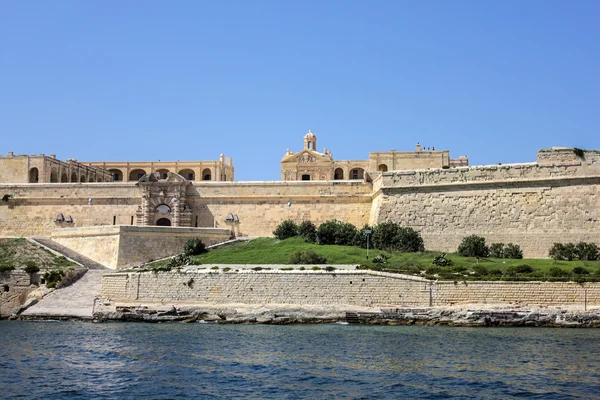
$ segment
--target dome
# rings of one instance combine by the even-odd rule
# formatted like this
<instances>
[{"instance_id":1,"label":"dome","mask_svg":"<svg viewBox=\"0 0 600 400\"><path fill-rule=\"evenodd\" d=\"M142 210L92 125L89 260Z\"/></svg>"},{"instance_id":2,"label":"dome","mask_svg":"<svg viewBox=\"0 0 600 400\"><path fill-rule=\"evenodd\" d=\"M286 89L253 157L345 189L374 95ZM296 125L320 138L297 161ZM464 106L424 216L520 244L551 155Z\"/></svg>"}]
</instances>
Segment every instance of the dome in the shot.
<instances>
[{"instance_id":1,"label":"dome","mask_svg":"<svg viewBox=\"0 0 600 400\"><path fill-rule=\"evenodd\" d=\"M316 138L316 137L312 132L310 129L307 134L303 137L306 139L311 138Z\"/></svg>"}]
</instances>

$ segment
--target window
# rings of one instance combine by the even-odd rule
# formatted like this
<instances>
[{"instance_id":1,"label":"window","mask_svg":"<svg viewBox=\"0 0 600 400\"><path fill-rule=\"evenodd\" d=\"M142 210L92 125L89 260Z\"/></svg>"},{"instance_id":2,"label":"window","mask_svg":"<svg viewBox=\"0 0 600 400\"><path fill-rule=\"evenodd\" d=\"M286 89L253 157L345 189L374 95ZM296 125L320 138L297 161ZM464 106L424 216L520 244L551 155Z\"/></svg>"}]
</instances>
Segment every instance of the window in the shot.
<instances>
[{"instance_id":1,"label":"window","mask_svg":"<svg viewBox=\"0 0 600 400\"><path fill-rule=\"evenodd\" d=\"M308 181L311 180L311 176L308 174L304 174L301 179L304 181Z\"/></svg>"}]
</instances>

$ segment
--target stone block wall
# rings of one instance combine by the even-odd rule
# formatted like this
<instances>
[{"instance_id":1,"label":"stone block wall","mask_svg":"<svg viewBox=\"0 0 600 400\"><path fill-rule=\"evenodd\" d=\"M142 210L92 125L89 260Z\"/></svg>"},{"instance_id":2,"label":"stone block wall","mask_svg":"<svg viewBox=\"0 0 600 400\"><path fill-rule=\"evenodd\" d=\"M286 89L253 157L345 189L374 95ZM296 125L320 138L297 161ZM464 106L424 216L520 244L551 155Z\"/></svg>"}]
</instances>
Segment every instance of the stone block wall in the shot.
<instances>
[{"instance_id":1,"label":"stone block wall","mask_svg":"<svg viewBox=\"0 0 600 400\"><path fill-rule=\"evenodd\" d=\"M22 270L15 270L13 271L0 273L0 316L9 316L13 310L23 304L26 300L28 295L36 286L31 285L31 276Z\"/></svg>"},{"instance_id":2,"label":"stone block wall","mask_svg":"<svg viewBox=\"0 0 600 400\"><path fill-rule=\"evenodd\" d=\"M526 257L548 257L548 251L554 242L573 242L584 241L600 243L600 164L595 157L595 153L586 154L586 160L573 164L549 165L526 164L396 172L384 173L375 186L379 189L372 204L371 223L394 221L412 227L421 233L427 249L454 252L465 235L476 234L485 237L487 242L512 242L520 245Z\"/></svg>"},{"instance_id":3,"label":"stone block wall","mask_svg":"<svg viewBox=\"0 0 600 400\"><path fill-rule=\"evenodd\" d=\"M401 304L411 306L428 306L430 301L430 294L428 283L421 279L368 271L342 271L331 273L316 271L246 271L222 273L210 272L164 273L121 273L105 274L102 279L102 298L118 301L175 302L229 304L235 303L252 304L351 305L364 306Z\"/></svg>"},{"instance_id":4,"label":"stone block wall","mask_svg":"<svg viewBox=\"0 0 600 400\"><path fill-rule=\"evenodd\" d=\"M513 304L547 306L568 305L581 307L600 305L600 283L547 282L431 282L420 278L372 271L337 271L333 273L318 271L274 271L211 272L207 271L178 273L174 272L152 273L112 273L103 275L101 297L119 302L234 304L352 305L359 306L407 306L414 307L445 306L467 304Z\"/></svg>"},{"instance_id":5,"label":"stone block wall","mask_svg":"<svg viewBox=\"0 0 600 400\"><path fill-rule=\"evenodd\" d=\"M230 231L226 229L202 228L186 228L143 226L97 226L78 228L60 229L52 231L52 239L56 242L73 250L109 268L120 269L131 267L150 261L182 253L185 242L191 238L200 238L206 246L225 241L230 238Z\"/></svg>"},{"instance_id":6,"label":"stone block wall","mask_svg":"<svg viewBox=\"0 0 600 400\"><path fill-rule=\"evenodd\" d=\"M449 282L438 282L434 285L433 294L433 305L440 306L459 304L485 304L518 303L526 305L542 305L546 306L569 305L583 306L587 303L589 305L600 305L600 283L590 283L580 284L572 282Z\"/></svg>"}]
</instances>

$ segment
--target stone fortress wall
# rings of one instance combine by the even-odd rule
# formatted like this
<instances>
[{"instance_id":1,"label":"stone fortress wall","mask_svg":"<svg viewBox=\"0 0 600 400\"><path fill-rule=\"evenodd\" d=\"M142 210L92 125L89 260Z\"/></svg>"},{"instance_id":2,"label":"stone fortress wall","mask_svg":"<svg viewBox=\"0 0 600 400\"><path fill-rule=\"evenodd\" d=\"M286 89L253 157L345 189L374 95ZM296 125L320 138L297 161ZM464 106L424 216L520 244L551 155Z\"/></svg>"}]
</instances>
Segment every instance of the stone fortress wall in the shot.
<instances>
[{"instance_id":1,"label":"stone fortress wall","mask_svg":"<svg viewBox=\"0 0 600 400\"><path fill-rule=\"evenodd\" d=\"M103 275L101 298L120 302L230 304L284 304L305 305L316 304L328 306L339 305L348 305L370 307L401 306L414 307L447 306L466 304L511 304L551 306L555 305L590 306L600 306L600 283L547 282L433 282L417 277L363 270L357 271L340 270L333 273L322 271L262 271L242 270L238 272L216 272L208 271L178 273L174 272L112 273Z\"/></svg>"},{"instance_id":2,"label":"stone fortress wall","mask_svg":"<svg viewBox=\"0 0 600 400\"><path fill-rule=\"evenodd\" d=\"M275 227L284 220L310 220L317 224L333 218L361 226L369 222L373 224L391 220L414 228L422 234L428 250L455 251L462 237L471 234L483 235L490 242L496 241L517 243L523 248L525 257L546 257L553 242L580 241L600 242L600 152L588 151L579 155L572 149L541 150L535 163L439 168L399 171L381 171L373 181L354 180L256 182L183 182L185 198L186 226L230 229L236 235L269 236ZM72 183L0 183L0 236L50 236L53 229L104 225L140 225L139 215L144 195L139 182L80 182ZM3 164L2 173L10 169ZM65 218L56 220L59 213Z\"/></svg>"},{"instance_id":3,"label":"stone fortress wall","mask_svg":"<svg viewBox=\"0 0 600 400\"><path fill-rule=\"evenodd\" d=\"M329 182L193 182L187 189L187 203L191 209L192 227L228 228L237 235L260 236L270 236L277 225L286 219L311 220L317 223L336 218L361 226L368 222L371 205L371 184L360 181L338 181L333 184ZM0 197L7 193L12 197L6 201L0 201L0 237L50 236L54 229L107 225L137 225L136 213L142 202L142 189L134 182L117 182L113 183L75 184L0 184ZM58 213L66 218L70 216L73 222L57 221ZM238 217L236 222L225 221L230 213Z\"/></svg>"},{"instance_id":4,"label":"stone fortress wall","mask_svg":"<svg viewBox=\"0 0 600 400\"><path fill-rule=\"evenodd\" d=\"M426 248L444 251L455 251L462 238L471 234L483 235L488 242L511 242L519 244L523 249L525 257L547 257L552 243L586 241L600 243L600 153L591 151L579 158L571 148L539 152L537 162L524 164L497 165L425 170L384 172L374 183L374 197L370 223L374 224L385 221L395 221L414 228L422 234Z\"/></svg>"}]
</instances>

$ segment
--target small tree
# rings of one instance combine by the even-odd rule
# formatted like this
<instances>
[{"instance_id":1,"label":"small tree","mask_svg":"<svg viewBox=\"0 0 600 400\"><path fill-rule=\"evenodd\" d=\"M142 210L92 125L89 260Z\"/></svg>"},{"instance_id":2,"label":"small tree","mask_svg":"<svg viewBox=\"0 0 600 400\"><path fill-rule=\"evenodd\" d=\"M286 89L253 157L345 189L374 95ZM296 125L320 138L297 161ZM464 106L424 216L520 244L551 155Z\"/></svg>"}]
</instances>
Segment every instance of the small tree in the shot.
<instances>
[{"instance_id":1,"label":"small tree","mask_svg":"<svg viewBox=\"0 0 600 400\"><path fill-rule=\"evenodd\" d=\"M465 257L481 257L483 258L488 257L489 250L485 243L485 238L475 235L471 235L464 238L458 248L458 254Z\"/></svg>"},{"instance_id":2,"label":"small tree","mask_svg":"<svg viewBox=\"0 0 600 400\"><path fill-rule=\"evenodd\" d=\"M368 230L374 231L373 230L369 225L364 225L364 226L361 230L357 231L353 241L353 246L355 246L365 248L367 247L367 234L364 232ZM372 248L372 240L368 239L370 240L370 245Z\"/></svg>"},{"instance_id":3,"label":"small tree","mask_svg":"<svg viewBox=\"0 0 600 400\"><path fill-rule=\"evenodd\" d=\"M522 259L523 257L523 253L521 249L520 250L520 246L512 243L508 243L504 249L503 254L504 258L515 259ZM491 250L490 248L490 252L491 254Z\"/></svg>"},{"instance_id":4,"label":"small tree","mask_svg":"<svg viewBox=\"0 0 600 400\"><path fill-rule=\"evenodd\" d=\"M492 243L489 248L489 257L496 258L504 258L504 243Z\"/></svg>"},{"instance_id":5,"label":"small tree","mask_svg":"<svg viewBox=\"0 0 600 400\"><path fill-rule=\"evenodd\" d=\"M334 219L323 223L317 228L317 239L319 244L328 245L334 244L339 245L352 245L357 232L357 230L355 226L349 223L345 223Z\"/></svg>"},{"instance_id":6,"label":"small tree","mask_svg":"<svg viewBox=\"0 0 600 400\"><path fill-rule=\"evenodd\" d=\"M576 249L577 259L584 261L591 261L599 259L600 252L598 247L595 243L591 243L579 242L575 247Z\"/></svg>"},{"instance_id":7,"label":"small tree","mask_svg":"<svg viewBox=\"0 0 600 400\"><path fill-rule=\"evenodd\" d=\"M273 235L280 240L284 240L288 238L293 237L298 235L298 225L294 221L290 220L285 220L273 231Z\"/></svg>"},{"instance_id":8,"label":"small tree","mask_svg":"<svg viewBox=\"0 0 600 400\"><path fill-rule=\"evenodd\" d=\"M192 238L187 241L184 246L184 254L187 256L198 255L203 253L207 251L206 250L204 243L198 238Z\"/></svg>"},{"instance_id":9,"label":"small tree","mask_svg":"<svg viewBox=\"0 0 600 400\"><path fill-rule=\"evenodd\" d=\"M315 243L317 240L317 232L316 234L317 229L315 225L310 221L303 221L298 228L298 234L303 238L305 242L310 243Z\"/></svg>"},{"instance_id":10,"label":"small tree","mask_svg":"<svg viewBox=\"0 0 600 400\"><path fill-rule=\"evenodd\" d=\"M378 249L390 251L415 252L424 251L424 243L420 234L412 228L402 226L395 222L385 222L376 226L372 235L373 247Z\"/></svg>"}]
</instances>

